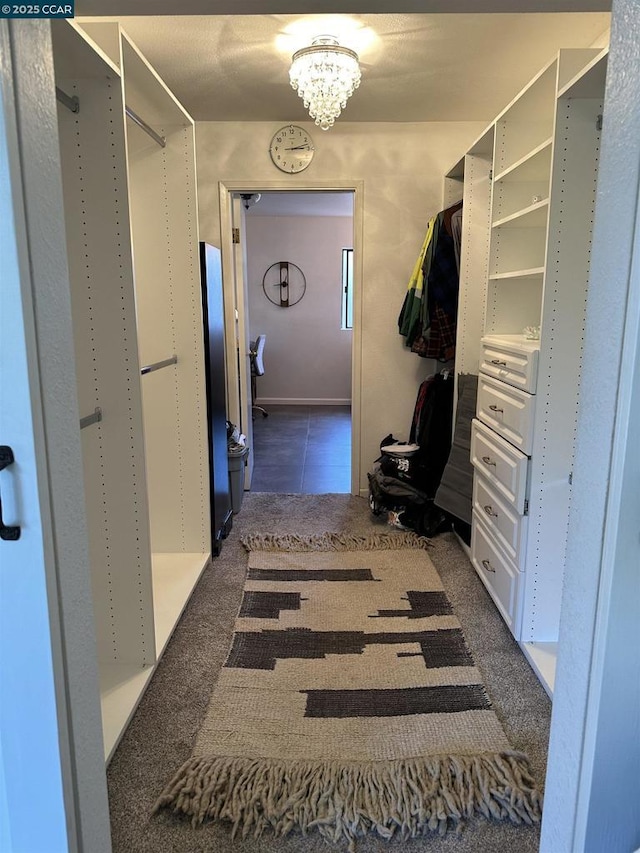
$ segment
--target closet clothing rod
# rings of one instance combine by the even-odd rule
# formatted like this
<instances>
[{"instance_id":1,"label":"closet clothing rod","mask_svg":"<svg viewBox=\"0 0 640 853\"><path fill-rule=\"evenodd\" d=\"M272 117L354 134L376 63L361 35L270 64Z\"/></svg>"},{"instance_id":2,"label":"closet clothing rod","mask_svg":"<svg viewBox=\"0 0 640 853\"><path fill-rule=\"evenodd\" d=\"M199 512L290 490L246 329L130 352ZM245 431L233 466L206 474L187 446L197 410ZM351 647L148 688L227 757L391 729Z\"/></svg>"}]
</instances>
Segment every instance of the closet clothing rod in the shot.
<instances>
[{"instance_id":1,"label":"closet clothing rod","mask_svg":"<svg viewBox=\"0 0 640 853\"><path fill-rule=\"evenodd\" d=\"M100 407L96 407L93 413L80 419L80 429L83 429L91 425L102 421L102 411Z\"/></svg>"},{"instance_id":2,"label":"closet clothing rod","mask_svg":"<svg viewBox=\"0 0 640 853\"><path fill-rule=\"evenodd\" d=\"M166 138L158 134L139 116L129 107L127 105L125 108L126 115L144 131L162 148L166 148Z\"/></svg>"},{"instance_id":3,"label":"closet clothing rod","mask_svg":"<svg viewBox=\"0 0 640 853\"><path fill-rule=\"evenodd\" d=\"M56 86L55 89L56 95L56 99L74 113L78 113L80 109L80 104L77 96L68 96L63 90Z\"/></svg>"},{"instance_id":4,"label":"closet clothing rod","mask_svg":"<svg viewBox=\"0 0 640 853\"><path fill-rule=\"evenodd\" d=\"M173 355L171 358L164 360L142 367L140 371L141 375L144 375L178 363L177 355Z\"/></svg>"}]
</instances>

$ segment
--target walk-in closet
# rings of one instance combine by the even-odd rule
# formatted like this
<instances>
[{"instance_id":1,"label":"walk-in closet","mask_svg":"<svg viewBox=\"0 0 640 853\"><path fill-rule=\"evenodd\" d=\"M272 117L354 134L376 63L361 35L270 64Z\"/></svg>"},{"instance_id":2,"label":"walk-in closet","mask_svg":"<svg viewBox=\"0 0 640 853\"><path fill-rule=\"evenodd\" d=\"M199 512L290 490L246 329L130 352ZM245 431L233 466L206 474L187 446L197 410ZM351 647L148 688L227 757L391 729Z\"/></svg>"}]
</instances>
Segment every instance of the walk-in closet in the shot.
<instances>
[{"instance_id":1,"label":"walk-in closet","mask_svg":"<svg viewBox=\"0 0 640 853\"><path fill-rule=\"evenodd\" d=\"M110 756L211 553L206 406L201 310L194 122L120 25L93 21L81 27L61 21L53 26L54 51L80 407L102 695L106 756ZM608 49L566 49L544 67L483 132L444 177L443 205L463 205L455 366L451 370L456 388L461 374L478 374L477 412L471 430L471 461L475 470L470 560L500 613L547 690L553 693L587 282Z\"/></svg>"},{"instance_id":2,"label":"walk-in closet","mask_svg":"<svg viewBox=\"0 0 640 853\"><path fill-rule=\"evenodd\" d=\"M312 853L320 835L369 851L389 841L421 850L623 853L638 833L631 803L637 702L637 487L638 245L640 15L631 0L554 12L447 10L346 15L345 39L309 32L328 13L256 12L248 0L205 14L190 1L173 15L134 14L119 0L105 19L98 0L78 0L77 19L0 23L0 184L8 274L28 379L10 393L27 412L40 515L18 523L26 465L1 436L0 543L38 537L50 667L51 697L30 692L24 707L49 702L55 781L71 849L100 853L190 853L196 849ZM308 328L287 295L300 212L272 214L255 268L248 262L243 198L352 193L352 232L330 249L321 243L320 215L309 239L319 259L304 275ZM336 49L357 70L338 115L318 126L288 76L297 55ZM351 353L342 393L266 392L270 352L286 380L303 364L324 380L342 351ZM248 304L273 323L262 372L249 390L252 353ZM0 849L8 838L1 824L27 826L0 750ZM24 803L33 797L1 698L0 734ZM231 479L228 463L239 430L248 436L250 466ZM438 241L445 231L450 244L440 283L429 284ZM433 480L422 494L413 481L412 453ZM426 422L440 451L436 465L419 443ZM265 269L280 270L280 300L269 297ZM252 472L254 450L264 455L274 479ZM346 447L352 456L348 476L329 478L341 464ZM47 232L53 198L62 235ZM276 146L292 134L288 168ZM355 597L342 614L339 583ZM59 407L74 415L65 439Z\"/></svg>"}]
</instances>

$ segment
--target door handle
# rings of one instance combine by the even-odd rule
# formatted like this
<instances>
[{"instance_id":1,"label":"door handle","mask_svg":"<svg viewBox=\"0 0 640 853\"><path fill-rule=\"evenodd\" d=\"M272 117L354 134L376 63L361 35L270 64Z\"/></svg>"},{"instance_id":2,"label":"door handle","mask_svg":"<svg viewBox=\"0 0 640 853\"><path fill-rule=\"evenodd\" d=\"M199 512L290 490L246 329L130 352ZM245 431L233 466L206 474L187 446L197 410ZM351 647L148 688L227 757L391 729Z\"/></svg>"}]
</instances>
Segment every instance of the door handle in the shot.
<instances>
[{"instance_id":1,"label":"door handle","mask_svg":"<svg viewBox=\"0 0 640 853\"><path fill-rule=\"evenodd\" d=\"M15 541L19 539L21 534L21 528L16 525L5 525L2 516L2 503L0 497L0 539L4 541ZM3 471L15 461L13 452L10 446L0 446L0 472Z\"/></svg>"},{"instance_id":2,"label":"door handle","mask_svg":"<svg viewBox=\"0 0 640 853\"><path fill-rule=\"evenodd\" d=\"M485 559L481 561L483 566L485 570L489 572L494 573L496 572L495 568L492 567L488 559Z\"/></svg>"},{"instance_id":3,"label":"door handle","mask_svg":"<svg viewBox=\"0 0 640 853\"><path fill-rule=\"evenodd\" d=\"M498 517L498 513L496 513L491 505L486 505L483 507L486 514L491 517Z\"/></svg>"}]
</instances>

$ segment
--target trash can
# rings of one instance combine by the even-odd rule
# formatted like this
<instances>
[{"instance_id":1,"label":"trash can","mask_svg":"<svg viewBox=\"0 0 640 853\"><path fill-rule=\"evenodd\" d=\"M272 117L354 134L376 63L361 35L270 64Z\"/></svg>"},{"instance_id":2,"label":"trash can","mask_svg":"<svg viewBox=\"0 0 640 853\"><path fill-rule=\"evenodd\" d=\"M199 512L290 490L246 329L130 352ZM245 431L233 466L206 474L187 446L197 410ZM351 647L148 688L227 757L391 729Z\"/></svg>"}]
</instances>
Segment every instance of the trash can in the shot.
<instances>
[{"instance_id":1,"label":"trash can","mask_svg":"<svg viewBox=\"0 0 640 853\"><path fill-rule=\"evenodd\" d=\"M239 514L242 505L244 490L244 471L249 451L247 446L228 450L228 460L230 491L231 495L232 510L234 515Z\"/></svg>"}]
</instances>

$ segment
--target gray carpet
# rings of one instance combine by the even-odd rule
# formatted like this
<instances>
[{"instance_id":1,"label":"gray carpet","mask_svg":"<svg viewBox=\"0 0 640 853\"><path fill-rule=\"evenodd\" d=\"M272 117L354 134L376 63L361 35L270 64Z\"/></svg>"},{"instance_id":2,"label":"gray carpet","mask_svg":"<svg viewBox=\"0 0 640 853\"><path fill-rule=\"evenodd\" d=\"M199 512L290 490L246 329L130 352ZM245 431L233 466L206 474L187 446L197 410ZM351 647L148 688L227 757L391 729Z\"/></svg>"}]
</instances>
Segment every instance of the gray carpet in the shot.
<instances>
[{"instance_id":1,"label":"gray carpet","mask_svg":"<svg viewBox=\"0 0 640 853\"><path fill-rule=\"evenodd\" d=\"M252 532L296 533L345 532L361 535L387 529L380 521L372 519L365 500L347 495L276 495L263 493L246 495L241 513L234 519L234 528L220 555L205 572L181 620L146 693L109 767L108 774L114 853L319 853L332 849L319 836L233 840L225 826L209 825L193 830L189 821L166 813L151 817L153 802L175 770L189 757L218 673L227 654L243 587L246 557L238 538ZM452 535L446 534L436 538L430 556L441 577L497 713L513 747L528 753L536 779L544 780L551 704ZM458 851L462 853L536 853L539 843L539 829L480 821L466 827L461 836L431 837L410 842L370 839L357 842L358 853L382 853L434 851Z\"/></svg>"}]
</instances>

